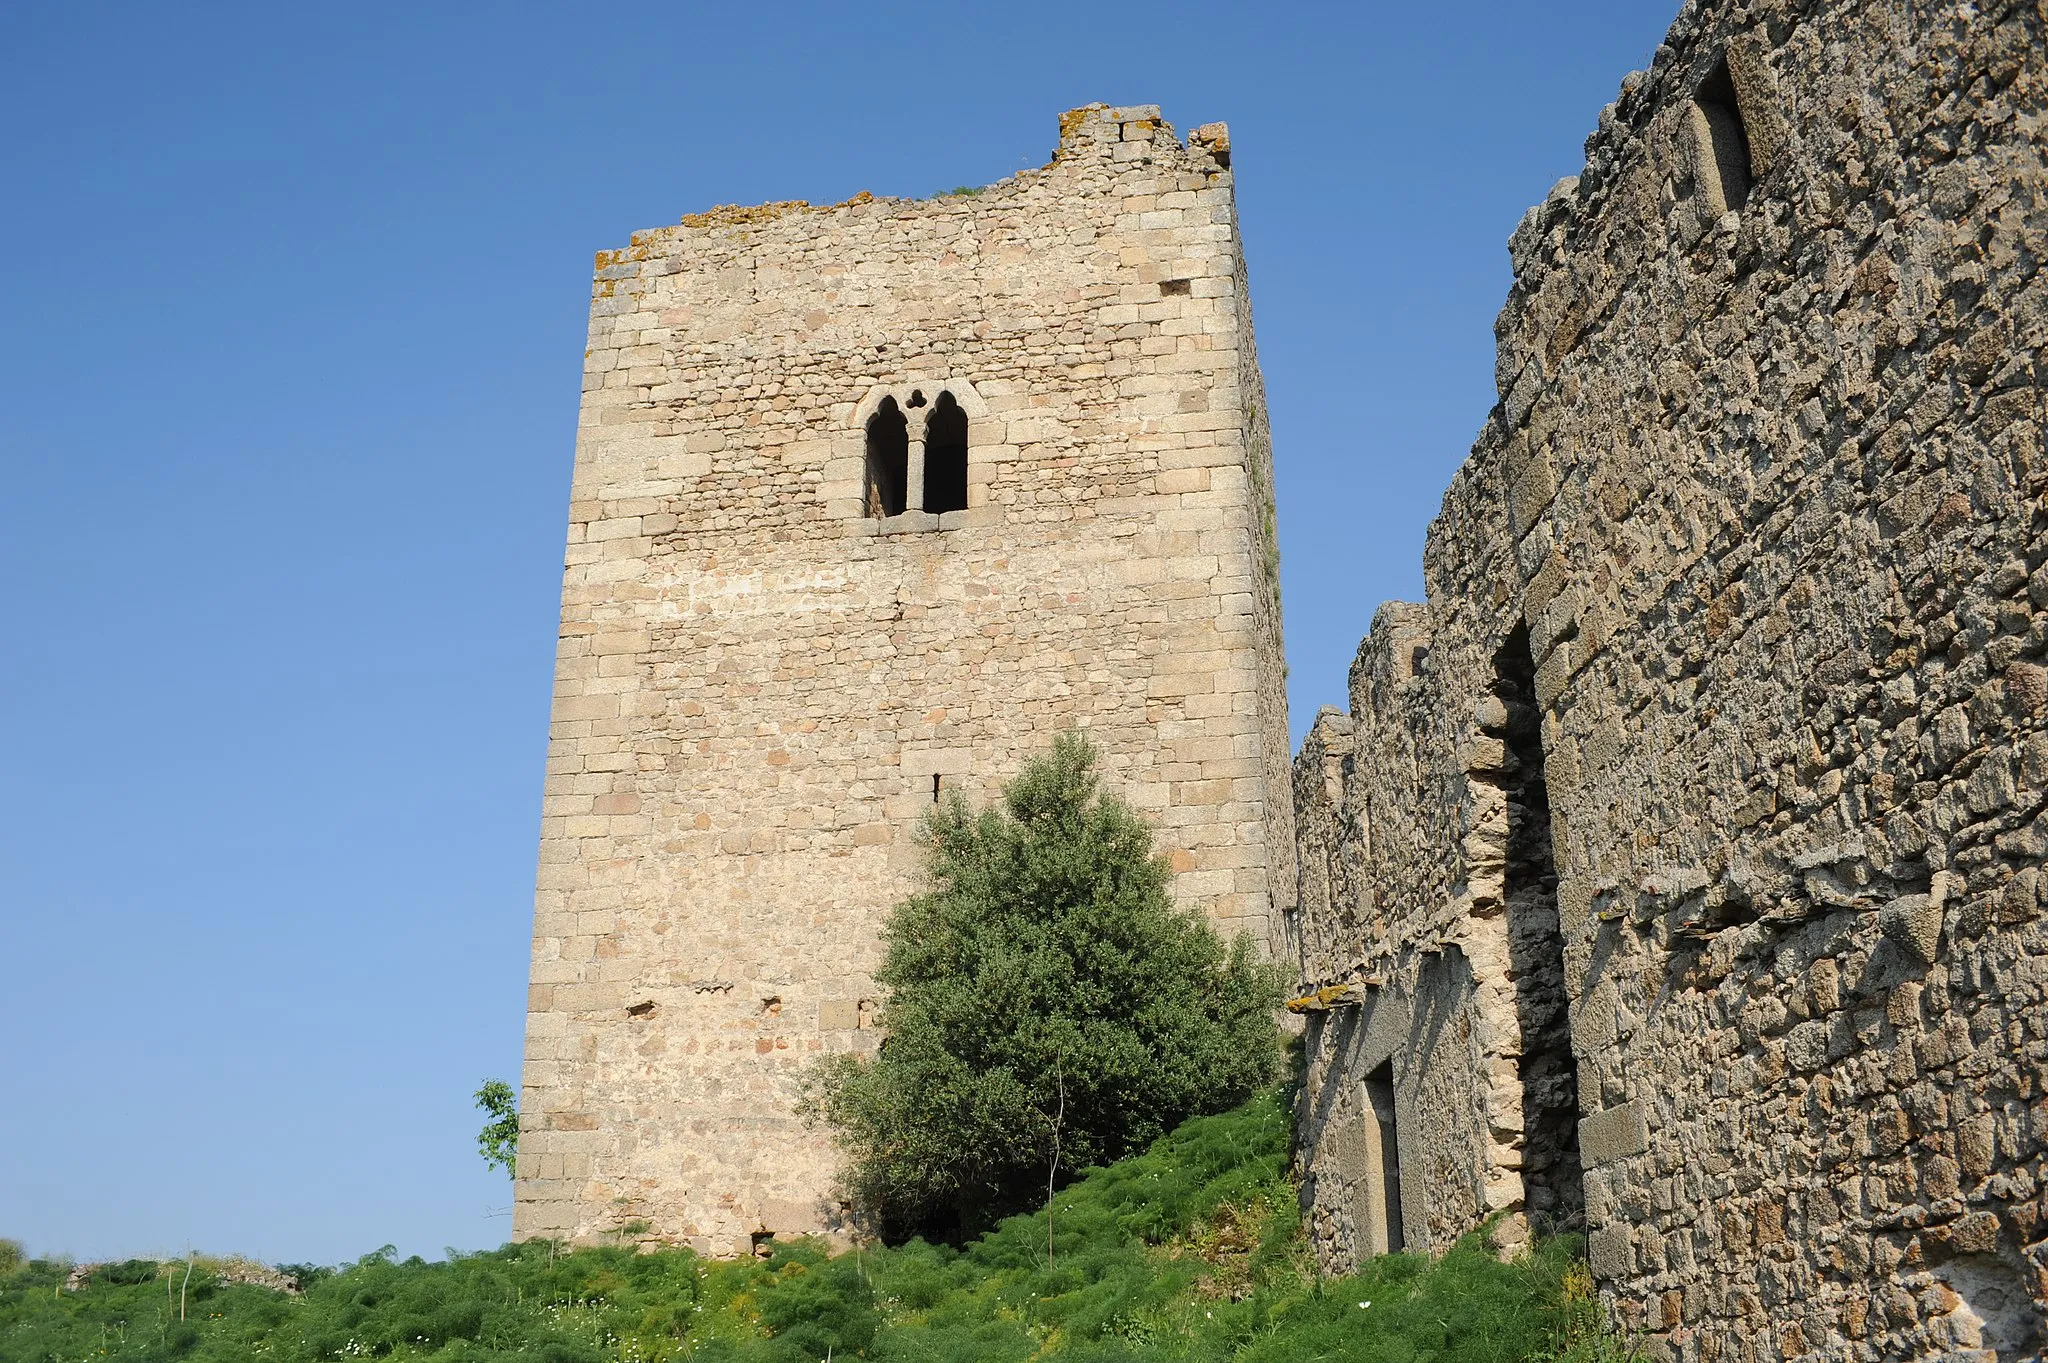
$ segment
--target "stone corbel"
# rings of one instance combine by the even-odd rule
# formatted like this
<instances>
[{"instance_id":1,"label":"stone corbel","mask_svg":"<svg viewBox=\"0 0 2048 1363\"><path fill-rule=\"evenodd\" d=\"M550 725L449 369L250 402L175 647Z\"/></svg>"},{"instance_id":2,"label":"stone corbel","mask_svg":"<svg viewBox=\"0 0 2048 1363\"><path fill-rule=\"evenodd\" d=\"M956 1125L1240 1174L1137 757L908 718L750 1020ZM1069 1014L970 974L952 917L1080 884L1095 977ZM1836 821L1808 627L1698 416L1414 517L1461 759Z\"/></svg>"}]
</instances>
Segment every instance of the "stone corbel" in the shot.
<instances>
[{"instance_id":1,"label":"stone corbel","mask_svg":"<svg viewBox=\"0 0 2048 1363\"><path fill-rule=\"evenodd\" d=\"M1382 982L1379 977L1367 977L1361 980L1327 986L1312 993L1288 1000L1285 1006L1291 1013L1302 1014L1326 1012L1342 1008L1360 1006L1369 1000L1372 991L1380 987Z\"/></svg>"}]
</instances>

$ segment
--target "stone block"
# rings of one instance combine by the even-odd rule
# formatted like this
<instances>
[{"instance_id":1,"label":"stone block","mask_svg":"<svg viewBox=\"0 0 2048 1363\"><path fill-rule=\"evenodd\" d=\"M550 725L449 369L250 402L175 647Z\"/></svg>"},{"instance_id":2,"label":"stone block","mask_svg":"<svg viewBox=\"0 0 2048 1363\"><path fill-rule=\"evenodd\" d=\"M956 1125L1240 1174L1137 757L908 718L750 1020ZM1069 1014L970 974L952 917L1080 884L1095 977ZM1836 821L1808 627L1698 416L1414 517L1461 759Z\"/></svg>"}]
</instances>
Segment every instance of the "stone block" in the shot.
<instances>
[{"instance_id":1,"label":"stone block","mask_svg":"<svg viewBox=\"0 0 2048 1363\"><path fill-rule=\"evenodd\" d=\"M1599 1165L1643 1153L1648 1147L1648 1124L1640 1103L1630 1102L1605 1109L1581 1120L1579 1124L1579 1142L1581 1158L1587 1166Z\"/></svg>"},{"instance_id":2,"label":"stone block","mask_svg":"<svg viewBox=\"0 0 2048 1363\"><path fill-rule=\"evenodd\" d=\"M1534 696L1538 705L1546 709L1554 707L1562 696L1575 668L1574 660L1575 642L1561 642L1554 645L1537 669L1534 680Z\"/></svg>"},{"instance_id":3,"label":"stone block","mask_svg":"<svg viewBox=\"0 0 2048 1363\"><path fill-rule=\"evenodd\" d=\"M798 1236L816 1233L825 1229L816 1203L799 1199L769 1198L762 1201L759 1212L760 1228L776 1235Z\"/></svg>"},{"instance_id":4,"label":"stone block","mask_svg":"<svg viewBox=\"0 0 2048 1363\"><path fill-rule=\"evenodd\" d=\"M1636 1271L1636 1258L1634 1245L1627 1226L1616 1225L1598 1229L1587 1237L1588 1266L1597 1280L1611 1282L1628 1278Z\"/></svg>"},{"instance_id":5,"label":"stone block","mask_svg":"<svg viewBox=\"0 0 2048 1363\"><path fill-rule=\"evenodd\" d=\"M1537 520L1549 507L1557 492L1556 476L1547 452L1538 453L1529 458L1516 475L1509 496L1513 529L1517 538L1527 534Z\"/></svg>"},{"instance_id":6,"label":"stone block","mask_svg":"<svg viewBox=\"0 0 2048 1363\"><path fill-rule=\"evenodd\" d=\"M1943 906L1931 893L1896 898L1879 912L1879 925L1884 937L1914 960L1929 966L1935 961L1941 938L1943 922Z\"/></svg>"}]
</instances>

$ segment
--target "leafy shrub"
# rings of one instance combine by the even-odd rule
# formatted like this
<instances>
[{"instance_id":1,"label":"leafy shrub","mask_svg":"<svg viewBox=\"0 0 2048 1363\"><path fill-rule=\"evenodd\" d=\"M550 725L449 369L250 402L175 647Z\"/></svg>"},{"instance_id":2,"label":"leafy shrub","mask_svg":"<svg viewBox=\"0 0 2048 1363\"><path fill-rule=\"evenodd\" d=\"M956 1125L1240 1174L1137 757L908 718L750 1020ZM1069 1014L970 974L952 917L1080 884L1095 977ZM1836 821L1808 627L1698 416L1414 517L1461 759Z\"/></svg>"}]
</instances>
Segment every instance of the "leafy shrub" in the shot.
<instances>
[{"instance_id":1,"label":"leafy shrub","mask_svg":"<svg viewBox=\"0 0 2048 1363\"><path fill-rule=\"evenodd\" d=\"M94 1282L116 1285L130 1285L155 1281L160 1275L160 1266L156 1260L130 1259L122 1262L104 1264L93 1271L91 1277Z\"/></svg>"},{"instance_id":2,"label":"leafy shrub","mask_svg":"<svg viewBox=\"0 0 2048 1363\"><path fill-rule=\"evenodd\" d=\"M812 1073L808 1112L835 1127L847 1157L849 1189L890 1239L915 1231L958 1237L1043 1198L1057 1171L1110 1162L1143 1147L1189 1117L1228 1109L1274 1081L1279 1053L1277 972L1258 963L1246 937L1227 947L1201 915L1175 907L1168 891L1169 870L1136 812L1098 789L1094 751L1083 737L1068 733L1008 785L999 804L976 812L959 796L927 816L925 891L896 906L884 929L885 1046L874 1060L830 1056Z\"/></svg>"},{"instance_id":3,"label":"leafy shrub","mask_svg":"<svg viewBox=\"0 0 2048 1363\"><path fill-rule=\"evenodd\" d=\"M335 1270L331 1267L300 1262L302 1263L284 1263L276 1266L279 1273L295 1281L302 1289L310 1287L323 1279L332 1276Z\"/></svg>"},{"instance_id":4,"label":"leafy shrub","mask_svg":"<svg viewBox=\"0 0 2048 1363\"><path fill-rule=\"evenodd\" d=\"M872 1287L852 1256L792 1267L796 1269L761 1297L760 1324L794 1357L807 1360L832 1355L848 1356L867 1352L883 1325Z\"/></svg>"},{"instance_id":5,"label":"leafy shrub","mask_svg":"<svg viewBox=\"0 0 2048 1363\"><path fill-rule=\"evenodd\" d=\"M485 1080L473 1096L476 1106L484 1111L488 1119L478 1136L478 1150L488 1167L502 1167L509 1177L515 1173L519 1124L516 1093L505 1080Z\"/></svg>"}]
</instances>

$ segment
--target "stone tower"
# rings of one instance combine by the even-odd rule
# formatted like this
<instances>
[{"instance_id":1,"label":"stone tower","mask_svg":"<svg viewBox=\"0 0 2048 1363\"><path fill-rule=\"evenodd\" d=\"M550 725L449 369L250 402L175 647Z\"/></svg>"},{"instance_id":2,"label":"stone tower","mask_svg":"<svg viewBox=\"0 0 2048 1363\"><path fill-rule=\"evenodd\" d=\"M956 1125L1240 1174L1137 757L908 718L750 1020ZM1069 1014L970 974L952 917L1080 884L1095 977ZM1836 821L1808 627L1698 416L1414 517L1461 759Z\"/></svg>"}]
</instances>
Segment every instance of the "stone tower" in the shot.
<instances>
[{"instance_id":1,"label":"stone tower","mask_svg":"<svg viewBox=\"0 0 2048 1363\"><path fill-rule=\"evenodd\" d=\"M802 1066L820 1053L873 1049L880 917L915 883L918 819L947 790L985 798L1063 728L1085 727L1104 755L1107 783L1155 823L1182 901L1267 943L1293 891L1293 846L1268 429L1233 203L1228 134L1211 124L1182 144L1154 109L1093 106L1064 115L1053 162L971 194L711 210L597 256L570 521L535 919L515 1235L680 1240L712 1253L742 1253L764 1236L838 1229L832 1146L791 1112Z\"/></svg>"}]
</instances>

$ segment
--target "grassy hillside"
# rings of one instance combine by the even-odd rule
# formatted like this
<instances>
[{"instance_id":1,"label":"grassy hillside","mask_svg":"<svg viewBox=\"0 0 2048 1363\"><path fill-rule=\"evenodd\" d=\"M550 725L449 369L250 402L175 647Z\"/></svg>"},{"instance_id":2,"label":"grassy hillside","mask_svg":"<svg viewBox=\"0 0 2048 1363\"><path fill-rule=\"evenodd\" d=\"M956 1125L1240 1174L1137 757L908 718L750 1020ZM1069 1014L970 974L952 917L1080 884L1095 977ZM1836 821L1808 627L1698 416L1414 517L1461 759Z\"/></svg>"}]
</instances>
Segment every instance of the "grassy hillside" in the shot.
<instances>
[{"instance_id":1,"label":"grassy hillside","mask_svg":"<svg viewBox=\"0 0 2048 1363\"><path fill-rule=\"evenodd\" d=\"M712 1363L784 1363L850 1357L917 1363L1027 1360L1240 1360L1244 1363L1349 1360L1603 1358L1620 1352L1595 1329L1589 1281L1570 1241L1550 1242L1534 1255L1504 1266L1474 1239L1437 1262L1390 1256L1354 1278L1318 1281L1306 1257L1285 1165L1290 1123L1277 1097L1265 1097L1227 1115L1190 1122L1140 1156L1089 1173L1055 1199L1050 1265L1046 1213L1011 1219L961 1251L922 1244L828 1256L814 1244L778 1245L772 1258L743 1262L704 1261L686 1251L640 1254L622 1248L563 1251L535 1242L433 1263L374 1254L339 1270L305 1272L300 1296L235 1281L234 1266L202 1261L184 1285L185 1266L136 1261L100 1268L76 1291L65 1290L68 1265L36 1260L0 1277L0 1359L10 1363L71 1363L75 1360L309 1360L364 1357L535 1363L697 1359Z\"/></svg>"}]
</instances>

